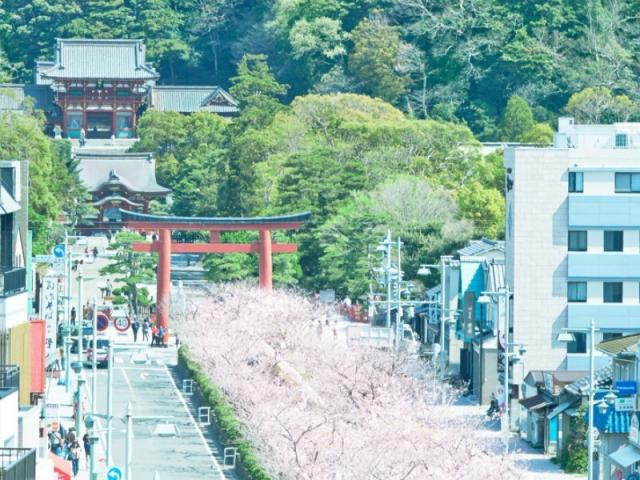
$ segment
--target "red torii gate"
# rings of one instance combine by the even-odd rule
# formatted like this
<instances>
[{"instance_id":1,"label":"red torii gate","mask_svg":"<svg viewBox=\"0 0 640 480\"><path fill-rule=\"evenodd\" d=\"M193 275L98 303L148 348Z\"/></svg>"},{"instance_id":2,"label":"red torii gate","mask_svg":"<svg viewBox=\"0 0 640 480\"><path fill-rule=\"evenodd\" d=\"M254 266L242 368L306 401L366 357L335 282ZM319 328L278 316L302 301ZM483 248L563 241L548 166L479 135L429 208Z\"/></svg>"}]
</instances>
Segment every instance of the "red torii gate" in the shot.
<instances>
[{"instance_id":1,"label":"red torii gate","mask_svg":"<svg viewBox=\"0 0 640 480\"><path fill-rule=\"evenodd\" d=\"M268 217L239 218L227 217L185 217L152 215L120 210L123 222L128 228L145 232L159 231L158 240L151 243L139 243L132 245L135 252L158 252L158 258L156 303L157 307L156 322L168 332L169 320L171 257L172 253L252 253L259 255L259 283L261 288L272 289L272 253L296 253L297 244L281 244L272 242L271 231L297 229L312 216L307 212L299 214ZM171 230L192 231L210 231L210 243L177 243L171 241ZM220 243L220 232L246 231L255 230L259 231L259 241L250 244Z\"/></svg>"}]
</instances>

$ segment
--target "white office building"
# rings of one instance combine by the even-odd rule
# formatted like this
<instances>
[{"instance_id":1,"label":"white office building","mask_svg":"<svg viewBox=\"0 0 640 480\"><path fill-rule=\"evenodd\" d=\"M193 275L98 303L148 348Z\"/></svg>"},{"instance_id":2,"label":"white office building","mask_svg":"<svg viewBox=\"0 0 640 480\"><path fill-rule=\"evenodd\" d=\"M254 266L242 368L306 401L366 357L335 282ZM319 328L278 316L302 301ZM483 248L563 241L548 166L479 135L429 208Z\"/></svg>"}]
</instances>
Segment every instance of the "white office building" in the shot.
<instances>
[{"instance_id":1,"label":"white office building","mask_svg":"<svg viewBox=\"0 0 640 480\"><path fill-rule=\"evenodd\" d=\"M577 125L572 118L561 118L552 148L506 148L505 153L507 211L506 234L506 279L514 293L512 304L512 342L526 344L528 349L524 359L526 370L588 370L588 345L585 333L575 333L576 341L568 344L556 341L561 329L578 330L588 328L593 318L599 331L596 341L640 330L640 123L618 123L610 125ZM598 356L596 365L603 366L609 361L605 356Z\"/></svg>"}]
</instances>

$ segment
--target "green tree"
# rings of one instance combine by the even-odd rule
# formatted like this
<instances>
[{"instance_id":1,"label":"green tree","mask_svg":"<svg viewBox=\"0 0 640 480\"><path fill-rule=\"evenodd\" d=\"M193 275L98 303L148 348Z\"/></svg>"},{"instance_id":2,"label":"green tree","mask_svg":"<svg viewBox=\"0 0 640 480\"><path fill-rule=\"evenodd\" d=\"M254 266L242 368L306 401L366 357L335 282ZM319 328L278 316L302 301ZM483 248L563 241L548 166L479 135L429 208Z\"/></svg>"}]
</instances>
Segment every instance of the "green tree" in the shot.
<instances>
[{"instance_id":1,"label":"green tree","mask_svg":"<svg viewBox=\"0 0 640 480\"><path fill-rule=\"evenodd\" d=\"M628 121L631 116L637 112L637 105L632 102L626 95L613 95L610 89L603 87L591 87L573 94L569 100L565 108L568 114L572 115L578 123L600 123L621 122Z\"/></svg>"},{"instance_id":2,"label":"green tree","mask_svg":"<svg viewBox=\"0 0 640 480\"><path fill-rule=\"evenodd\" d=\"M509 98L503 116L501 129L502 135L502 139L506 141L517 142L521 142L534 127L534 121L532 112L528 102L518 95L514 95Z\"/></svg>"},{"instance_id":3,"label":"green tree","mask_svg":"<svg viewBox=\"0 0 640 480\"><path fill-rule=\"evenodd\" d=\"M115 281L121 283L120 290L121 294L126 297L130 312L137 313L139 306L148 304L148 292L142 292L138 285L142 283L151 283L154 278L154 269L157 259L156 254L140 253L133 252L132 243L144 242L145 238L134 232L121 232L116 235L115 240L108 248L116 251L111 263L99 270L101 274L117 274Z\"/></svg>"},{"instance_id":4,"label":"green tree","mask_svg":"<svg viewBox=\"0 0 640 480\"><path fill-rule=\"evenodd\" d=\"M396 31L380 19L364 19L351 33L353 48L348 57L349 71L363 86L364 92L391 102L396 102L405 92L408 82L408 78L397 70L397 68L404 45Z\"/></svg>"}]
</instances>

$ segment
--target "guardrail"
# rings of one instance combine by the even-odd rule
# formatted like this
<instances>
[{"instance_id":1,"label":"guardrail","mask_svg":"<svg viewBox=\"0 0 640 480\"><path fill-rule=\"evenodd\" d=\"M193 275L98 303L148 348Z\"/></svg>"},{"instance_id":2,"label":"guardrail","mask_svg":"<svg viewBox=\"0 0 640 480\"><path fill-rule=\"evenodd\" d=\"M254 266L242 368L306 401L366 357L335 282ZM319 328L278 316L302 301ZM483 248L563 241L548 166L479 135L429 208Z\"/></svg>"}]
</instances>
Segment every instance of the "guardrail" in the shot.
<instances>
[{"instance_id":1,"label":"guardrail","mask_svg":"<svg viewBox=\"0 0 640 480\"><path fill-rule=\"evenodd\" d=\"M0 480L35 480L36 470L36 450L25 448L0 448Z\"/></svg>"}]
</instances>

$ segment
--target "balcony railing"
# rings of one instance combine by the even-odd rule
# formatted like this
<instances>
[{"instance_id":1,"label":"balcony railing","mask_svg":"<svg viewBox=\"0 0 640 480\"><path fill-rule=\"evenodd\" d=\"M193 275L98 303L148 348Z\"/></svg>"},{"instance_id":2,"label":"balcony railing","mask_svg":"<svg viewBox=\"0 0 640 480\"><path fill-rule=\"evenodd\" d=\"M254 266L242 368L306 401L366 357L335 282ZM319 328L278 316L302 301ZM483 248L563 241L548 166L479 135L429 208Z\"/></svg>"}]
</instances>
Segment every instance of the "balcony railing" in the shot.
<instances>
[{"instance_id":1,"label":"balcony railing","mask_svg":"<svg viewBox=\"0 0 640 480\"><path fill-rule=\"evenodd\" d=\"M19 367L15 365L0 365L0 388L19 388Z\"/></svg>"},{"instance_id":2,"label":"balcony railing","mask_svg":"<svg viewBox=\"0 0 640 480\"><path fill-rule=\"evenodd\" d=\"M2 271L0 271L0 297L8 297L23 292L26 287L26 268L22 267L18 267Z\"/></svg>"},{"instance_id":3,"label":"balcony railing","mask_svg":"<svg viewBox=\"0 0 640 480\"><path fill-rule=\"evenodd\" d=\"M36 450L25 448L0 448L0 480L35 480L36 472Z\"/></svg>"}]
</instances>

